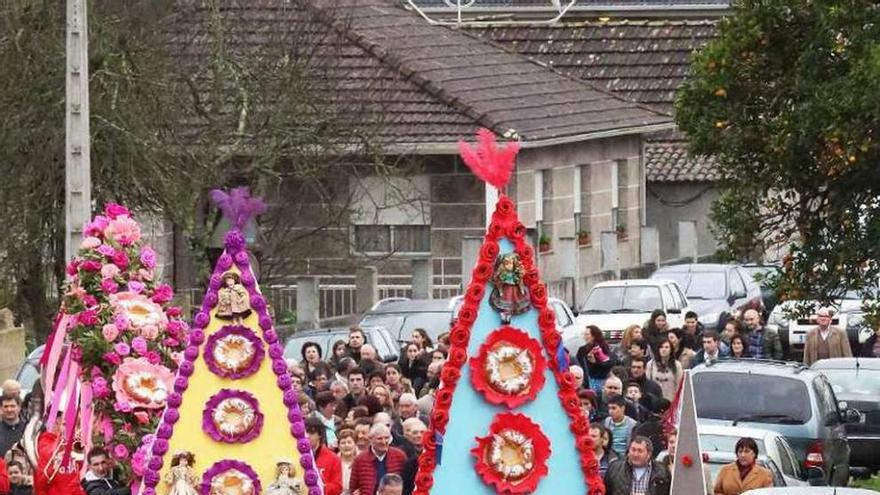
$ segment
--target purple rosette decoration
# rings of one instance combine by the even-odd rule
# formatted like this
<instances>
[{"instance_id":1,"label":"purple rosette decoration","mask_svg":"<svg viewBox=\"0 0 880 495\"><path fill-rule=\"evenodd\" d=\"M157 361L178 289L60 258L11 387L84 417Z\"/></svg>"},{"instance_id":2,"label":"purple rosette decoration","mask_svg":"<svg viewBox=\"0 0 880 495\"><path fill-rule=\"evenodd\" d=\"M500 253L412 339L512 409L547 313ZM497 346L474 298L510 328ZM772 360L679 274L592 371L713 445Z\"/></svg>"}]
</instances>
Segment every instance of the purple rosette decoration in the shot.
<instances>
[{"instance_id":1,"label":"purple rosette decoration","mask_svg":"<svg viewBox=\"0 0 880 495\"><path fill-rule=\"evenodd\" d=\"M264 420L264 414L260 411L257 399L250 393L240 390L223 389L208 400L204 408L202 425L203 431L216 441L226 443L246 443L260 436Z\"/></svg>"},{"instance_id":2,"label":"purple rosette decoration","mask_svg":"<svg viewBox=\"0 0 880 495\"><path fill-rule=\"evenodd\" d=\"M199 490L201 495L210 495L213 493L224 493L223 488L227 486L237 486L241 493L252 493L255 495L259 495L262 490L261 482L254 469L246 463L235 460L223 460L215 463L203 473L202 480ZM219 489L216 492L212 490L215 486Z\"/></svg>"},{"instance_id":3,"label":"purple rosette decoration","mask_svg":"<svg viewBox=\"0 0 880 495\"><path fill-rule=\"evenodd\" d=\"M263 342L250 328L239 325L234 326L229 325L223 327L208 338L205 346L204 357L208 369L217 376L230 379L237 379L251 376L259 370L265 354Z\"/></svg>"}]
</instances>

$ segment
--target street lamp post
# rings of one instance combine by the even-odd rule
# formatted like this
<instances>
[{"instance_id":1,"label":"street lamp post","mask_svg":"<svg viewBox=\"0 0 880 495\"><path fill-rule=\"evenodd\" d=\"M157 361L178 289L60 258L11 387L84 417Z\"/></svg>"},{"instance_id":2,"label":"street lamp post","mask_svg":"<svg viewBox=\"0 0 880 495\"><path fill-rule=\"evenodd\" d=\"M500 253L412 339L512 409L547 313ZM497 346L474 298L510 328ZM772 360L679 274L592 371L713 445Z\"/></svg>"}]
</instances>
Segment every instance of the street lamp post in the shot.
<instances>
[{"instance_id":1,"label":"street lamp post","mask_svg":"<svg viewBox=\"0 0 880 495\"><path fill-rule=\"evenodd\" d=\"M66 53L66 97L65 101L66 125L65 170L65 219L66 223L65 254L67 260L71 259L77 251L81 241L85 223L89 221L91 205L90 153L88 51L87 10L86 0L67 0Z\"/></svg>"}]
</instances>

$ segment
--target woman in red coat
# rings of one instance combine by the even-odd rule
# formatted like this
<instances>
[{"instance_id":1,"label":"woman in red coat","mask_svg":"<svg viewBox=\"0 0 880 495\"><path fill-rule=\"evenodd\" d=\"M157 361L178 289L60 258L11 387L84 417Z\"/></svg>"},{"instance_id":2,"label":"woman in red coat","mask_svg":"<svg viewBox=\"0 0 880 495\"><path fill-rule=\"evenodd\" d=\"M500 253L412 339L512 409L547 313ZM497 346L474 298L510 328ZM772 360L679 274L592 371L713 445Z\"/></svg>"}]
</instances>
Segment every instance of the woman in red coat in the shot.
<instances>
[{"instance_id":1,"label":"woman in red coat","mask_svg":"<svg viewBox=\"0 0 880 495\"><path fill-rule=\"evenodd\" d=\"M320 474L324 489L323 491L324 495L341 495L342 491L342 466L340 458L327 447L326 432L326 428L322 422L315 418L309 418L306 422L306 430L308 434L311 447L314 453L315 463Z\"/></svg>"},{"instance_id":2,"label":"woman in red coat","mask_svg":"<svg viewBox=\"0 0 880 495\"><path fill-rule=\"evenodd\" d=\"M62 466L62 459L64 451L63 439L64 437L62 424L63 418L59 415L58 419L52 429L39 434L37 442L37 468L34 473L34 495L85 495L81 485L79 473L82 466L82 461L74 461L71 457L66 464Z\"/></svg>"}]
</instances>

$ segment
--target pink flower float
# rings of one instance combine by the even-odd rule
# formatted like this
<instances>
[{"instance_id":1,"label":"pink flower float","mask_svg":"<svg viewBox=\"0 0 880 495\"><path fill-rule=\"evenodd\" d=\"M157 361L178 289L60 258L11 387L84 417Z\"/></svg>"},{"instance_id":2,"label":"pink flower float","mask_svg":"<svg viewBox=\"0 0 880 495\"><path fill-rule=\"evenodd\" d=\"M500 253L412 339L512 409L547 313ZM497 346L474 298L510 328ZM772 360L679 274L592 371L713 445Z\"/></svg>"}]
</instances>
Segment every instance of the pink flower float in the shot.
<instances>
[{"instance_id":1,"label":"pink flower float","mask_svg":"<svg viewBox=\"0 0 880 495\"><path fill-rule=\"evenodd\" d=\"M146 358L126 358L115 372L112 386L118 403L127 403L133 408L157 409L165 406L168 396L172 391L174 376L170 370L164 366L150 363Z\"/></svg>"}]
</instances>

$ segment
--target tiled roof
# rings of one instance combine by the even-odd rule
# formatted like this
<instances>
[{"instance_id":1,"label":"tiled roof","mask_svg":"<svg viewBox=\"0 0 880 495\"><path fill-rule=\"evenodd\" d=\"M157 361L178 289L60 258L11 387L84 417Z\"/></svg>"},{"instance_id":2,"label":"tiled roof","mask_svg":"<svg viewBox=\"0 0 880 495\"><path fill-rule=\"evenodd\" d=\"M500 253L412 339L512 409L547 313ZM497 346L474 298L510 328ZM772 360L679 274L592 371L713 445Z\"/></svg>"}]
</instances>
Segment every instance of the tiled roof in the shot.
<instances>
[{"instance_id":1,"label":"tiled roof","mask_svg":"<svg viewBox=\"0 0 880 495\"><path fill-rule=\"evenodd\" d=\"M593 0L586 1L580 0L574 6L586 6L598 4L607 7L643 6L649 7L664 6L695 6L699 5L716 6L729 6L729 0L603 0L599 1ZM549 0L462 0L463 8L495 7L500 9L514 7L542 7L553 8L553 3ZM412 0L418 7L440 7L457 8L457 0ZM561 0L563 6L568 4L571 0Z\"/></svg>"},{"instance_id":2,"label":"tiled roof","mask_svg":"<svg viewBox=\"0 0 880 495\"><path fill-rule=\"evenodd\" d=\"M683 81L689 69L691 53L716 36L716 20L622 20L607 22L562 23L557 25L472 27L472 31L519 53L530 56L565 73L603 87L623 97L669 110L674 102L675 91Z\"/></svg>"},{"instance_id":3,"label":"tiled roof","mask_svg":"<svg viewBox=\"0 0 880 495\"><path fill-rule=\"evenodd\" d=\"M615 96L584 81L564 75L479 38L472 33L433 25L391 0L301 0L290 3L265 0L230 2L219 11L228 19L228 44L256 53L266 38L262 33L276 29L279 22L291 22L279 14L283 9L289 17L290 4L306 11L303 29L309 29L308 22L318 22L333 28L328 55L335 57L336 65L331 72L337 86L345 88L340 97L356 99L364 103L365 110L380 114L384 124L381 132L386 144L411 145L452 145L461 137L471 135L477 126L489 127L501 135L514 133L528 145L580 139L612 132L628 133L643 132L647 128L669 128L672 119L662 112ZM187 18L176 28L191 34L207 30L208 7L196 6ZM204 56L210 48L196 45L188 55Z\"/></svg>"},{"instance_id":4,"label":"tiled roof","mask_svg":"<svg viewBox=\"0 0 880 495\"><path fill-rule=\"evenodd\" d=\"M666 142L651 142L646 145L645 152L646 173L648 182L711 182L718 181L721 177L715 160L711 157L692 157L688 155L686 143L679 141L668 141Z\"/></svg>"}]
</instances>

